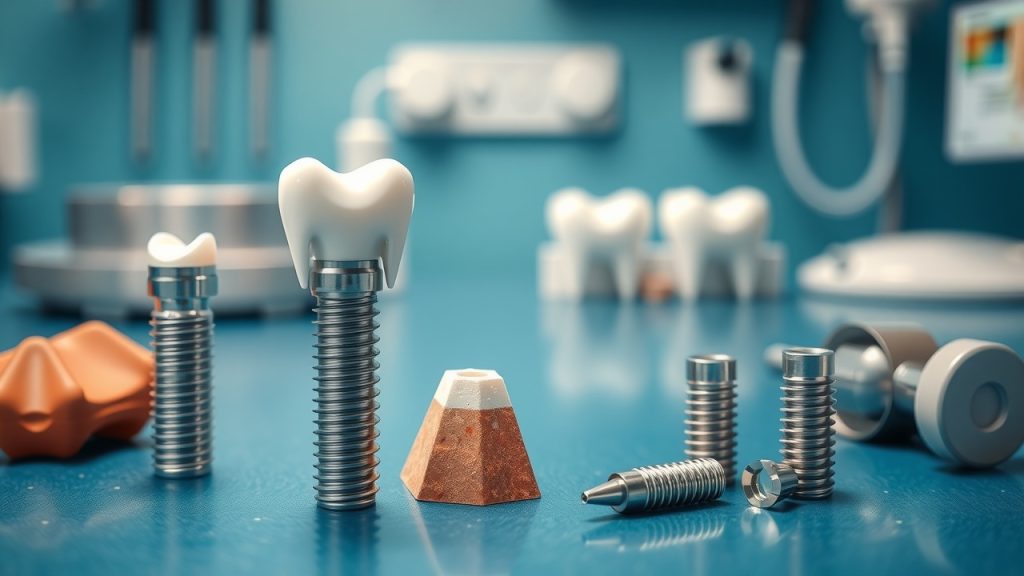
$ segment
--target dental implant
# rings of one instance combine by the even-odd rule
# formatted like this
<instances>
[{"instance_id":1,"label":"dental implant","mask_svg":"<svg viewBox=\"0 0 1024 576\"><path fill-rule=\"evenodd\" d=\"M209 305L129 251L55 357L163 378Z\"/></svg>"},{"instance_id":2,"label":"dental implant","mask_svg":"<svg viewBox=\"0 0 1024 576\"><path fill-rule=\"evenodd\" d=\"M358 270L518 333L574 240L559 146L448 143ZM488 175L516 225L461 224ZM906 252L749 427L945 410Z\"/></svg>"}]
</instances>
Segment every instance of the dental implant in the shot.
<instances>
[{"instance_id":1,"label":"dental implant","mask_svg":"<svg viewBox=\"0 0 1024 576\"><path fill-rule=\"evenodd\" d=\"M725 470L716 459L703 458L672 463L634 468L628 471L610 474L608 481L581 493L581 501L585 504L609 506L618 513L630 513L647 512L674 507L691 506L718 500L726 486Z\"/></svg>"},{"instance_id":2,"label":"dental implant","mask_svg":"<svg viewBox=\"0 0 1024 576\"><path fill-rule=\"evenodd\" d=\"M374 505L377 491L378 362L376 308L377 294L385 284L393 288L404 246L413 207L413 177L403 165L391 159L375 161L349 173L338 174L312 158L302 158L283 169L279 183L279 205L284 228L300 285L315 296L316 400L316 500L321 508L340 511L357 510Z\"/></svg>"},{"instance_id":3,"label":"dental implant","mask_svg":"<svg viewBox=\"0 0 1024 576\"><path fill-rule=\"evenodd\" d=\"M834 488L834 403L833 393L834 371L834 355L832 350L817 348L793 348L783 351L783 398L781 439L783 462L794 470L798 479L798 485L792 497L804 499L822 499L830 497Z\"/></svg>"},{"instance_id":4,"label":"dental implant","mask_svg":"<svg viewBox=\"0 0 1024 576\"><path fill-rule=\"evenodd\" d=\"M733 357L722 354L690 356L686 362L687 383L686 436L686 456L691 459L712 458L718 461L724 469L727 485L734 482L736 463L736 436L735 432L736 402L736 362Z\"/></svg>"},{"instance_id":5,"label":"dental implant","mask_svg":"<svg viewBox=\"0 0 1024 576\"><path fill-rule=\"evenodd\" d=\"M178 237L166 233L157 233L149 241L148 293L155 301L150 321L155 363L153 402L153 465L156 476L168 478L185 478L202 476L210 473L212 464L212 374L213 314L210 308L210 298L217 294L216 243L214 235L203 233L187 246Z\"/></svg>"}]
</instances>

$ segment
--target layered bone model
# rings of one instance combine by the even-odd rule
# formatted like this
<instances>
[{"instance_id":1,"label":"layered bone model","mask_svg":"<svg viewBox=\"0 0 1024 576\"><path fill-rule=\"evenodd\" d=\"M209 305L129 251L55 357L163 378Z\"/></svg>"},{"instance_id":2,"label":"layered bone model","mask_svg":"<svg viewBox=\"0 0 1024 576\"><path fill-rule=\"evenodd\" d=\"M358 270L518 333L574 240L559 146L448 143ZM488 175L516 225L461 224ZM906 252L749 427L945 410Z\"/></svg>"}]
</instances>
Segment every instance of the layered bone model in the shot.
<instances>
[{"instance_id":1,"label":"layered bone model","mask_svg":"<svg viewBox=\"0 0 1024 576\"><path fill-rule=\"evenodd\" d=\"M503 378L492 370L463 369L446 371L440 383L402 470L401 479L417 500L451 503L481 505L539 498L540 493Z\"/></svg>"},{"instance_id":2,"label":"layered bone model","mask_svg":"<svg viewBox=\"0 0 1024 576\"><path fill-rule=\"evenodd\" d=\"M598 200L576 187L554 192L547 203L547 222L553 241L541 245L538 251L539 293L547 300L576 300L591 296L616 296L623 300L633 300L638 294L648 300L663 300L674 293L687 302L703 296L730 296L739 300L776 296L784 290L786 254L783 245L765 241L770 217L770 205L764 193L752 187L736 187L712 198L696 187L665 190L658 202L658 222L663 244L649 243L651 213L650 201L639 190L627 189Z\"/></svg>"},{"instance_id":3,"label":"layered bone model","mask_svg":"<svg viewBox=\"0 0 1024 576\"><path fill-rule=\"evenodd\" d=\"M91 435L128 440L141 430L149 416L153 358L146 349L108 325L93 320L48 339L36 336L25 339L15 348L0 355L0 448L12 459L40 456L65 458L75 455Z\"/></svg>"}]
</instances>

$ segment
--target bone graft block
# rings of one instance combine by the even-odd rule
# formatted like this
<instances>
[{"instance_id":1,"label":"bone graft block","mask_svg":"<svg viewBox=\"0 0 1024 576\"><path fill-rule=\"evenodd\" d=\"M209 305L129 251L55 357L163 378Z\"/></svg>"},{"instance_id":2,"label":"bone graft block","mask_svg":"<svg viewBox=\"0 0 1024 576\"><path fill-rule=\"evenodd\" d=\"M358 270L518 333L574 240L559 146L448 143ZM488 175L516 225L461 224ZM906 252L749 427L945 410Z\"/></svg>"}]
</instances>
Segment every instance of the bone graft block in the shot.
<instances>
[{"instance_id":1,"label":"bone graft block","mask_svg":"<svg viewBox=\"0 0 1024 576\"><path fill-rule=\"evenodd\" d=\"M417 500L460 504L483 505L539 498L540 493L503 378L493 370L464 369L445 371L401 473L402 481Z\"/></svg>"},{"instance_id":2,"label":"bone graft block","mask_svg":"<svg viewBox=\"0 0 1024 576\"><path fill-rule=\"evenodd\" d=\"M27 338L15 348L0 354L0 448L12 460L37 456L67 458L77 453L91 435L128 440L142 429L149 417L153 361L149 351L107 324L92 320L48 339L36 336Z\"/></svg>"}]
</instances>

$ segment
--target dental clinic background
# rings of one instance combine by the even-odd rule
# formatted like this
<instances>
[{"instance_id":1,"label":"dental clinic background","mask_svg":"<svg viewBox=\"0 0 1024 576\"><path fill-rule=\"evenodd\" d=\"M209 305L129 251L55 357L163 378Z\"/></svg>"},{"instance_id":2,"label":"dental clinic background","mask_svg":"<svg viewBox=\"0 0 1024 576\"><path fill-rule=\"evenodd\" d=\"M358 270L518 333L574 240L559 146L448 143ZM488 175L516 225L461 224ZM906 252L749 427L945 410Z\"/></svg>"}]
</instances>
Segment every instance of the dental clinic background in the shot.
<instances>
[{"instance_id":1,"label":"dental clinic background","mask_svg":"<svg viewBox=\"0 0 1024 576\"><path fill-rule=\"evenodd\" d=\"M129 151L129 61L131 2L92 0L101 6L69 17L54 7L58 0L0 0L0 89L31 85L39 109L39 179L26 193L0 195L0 267L7 269L14 244L65 235L64 197L76 183L188 181L274 181L283 166L296 157L312 156L333 164L336 128L349 115L352 86L367 70L387 62L389 48L402 41L606 41L619 46L626 66L621 128L616 134L588 139L459 139L395 137L394 153L416 176L416 215L411 232L411 277L438 274L484 274L534 278L536 245L547 237L543 214L544 200L556 189L574 184L601 196L624 186L638 187L655 198L666 188L696 184L713 194L743 183L764 189L772 203L772 237L788 245L790 270L831 243L870 235L877 230L877 207L853 219L830 219L801 204L784 181L771 144L770 83L775 47L782 32L784 2L770 0L292 0L276 4L273 27L270 153L262 162L253 158L248 148L246 39L250 2L231 0L219 3L214 157L206 165L195 160L190 140L191 46L195 18L192 2L159 2L153 155L147 164L134 164ZM951 164L944 152L949 2L923 12L912 33L907 93L906 130L900 176L905 192L903 223L905 229L962 229L1024 237L1024 162ZM868 53L858 21L850 18L839 0L821 1L810 34L802 97L802 132L810 162L828 183L843 186L858 178L868 160L872 139L866 127L865 75ZM740 127L700 128L683 120L683 49L689 42L719 34L745 38L754 49L752 121Z\"/></svg>"}]
</instances>

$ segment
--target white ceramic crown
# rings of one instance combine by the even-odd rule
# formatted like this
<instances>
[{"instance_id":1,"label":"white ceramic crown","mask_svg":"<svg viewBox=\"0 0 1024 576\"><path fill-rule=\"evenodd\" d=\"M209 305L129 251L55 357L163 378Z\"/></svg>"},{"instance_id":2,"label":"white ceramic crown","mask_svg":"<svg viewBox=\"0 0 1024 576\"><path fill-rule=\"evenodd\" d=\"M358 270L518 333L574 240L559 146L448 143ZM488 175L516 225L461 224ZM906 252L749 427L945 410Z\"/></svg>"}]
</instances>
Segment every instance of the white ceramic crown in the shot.
<instances>
[{"instance_id":1,"label":"white ceramic crown","mask_svg":"<svg viewBox=\"0 0 1024 576\"><path fill-rule=\"evenodd\" d=\"M649 237L653 218L651 201L642 191L634 189L622 189L604 198L597 198L578 188L566 188L556 192L549 198L546 208L547 224L552 235L565 251L566 292L573 298L582 298L589 269L593 261L606 260L611 267L619 297L626 300L635 298L639 286L642 254Z\"/></svg>"},{"instance_id":2,"label":"white ceramic crown","mask_svg":"<svg viewBox=\"0 0 1024 576\"><path fill-rule=\"evenodd\" d=\"M393 287L406 241L408 227L414 204L414 182L411 174L405 166L393 159L376 160L348 173L337 173L313 158L301 158L284 167L279 180L279 206L288 244L300 285L307 288L312 259L340 261L373 260L381 259L388 287Z\"/></svg>"},{"instance_id":3,"label":"white ceramic crown","mask_svg":"<svg viewBox=\"0 0 1024 576\"><path fill-rule=\"evenodd\" d=\"M670 246L677 289L681 298L692 301L698 297L708 262L717 261L726 264L731 275L734 292L738 299L745 300L754 296L757 281L758 251L767 233L770 213L769 202L764 193L753 187L737 187L711 199L700 188L667 189L659 199L659 223L661 232Z\"/></svg>"},{"instance_id":4,"label":"white ceramic crown","mask_svg":"<svg viewBox=\"0 0 1024 576\"><path fill-rule=\"evenodd\" d=\"M149 266L154 267L177 268L204 267L216 265L217 247L215 237L210 233L202 233L191 242L186 245L181 239L171 233L159 232L152 236L147 245Z\"/></svg>"},{"instance_id":5,"label":"white ceramic crown","mask_svg":"<svg viewBox=\"0 0 1024 576\"><path fill-rule=\"evenodd\" d=\"M444 374L433 398L444 408L452 408L476 410L483 410L512 407L503 378L495 370L465 369L459 370L447 370Z\"/></svg>"}]
</instances>

